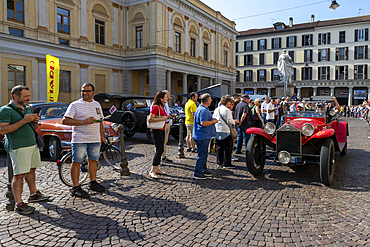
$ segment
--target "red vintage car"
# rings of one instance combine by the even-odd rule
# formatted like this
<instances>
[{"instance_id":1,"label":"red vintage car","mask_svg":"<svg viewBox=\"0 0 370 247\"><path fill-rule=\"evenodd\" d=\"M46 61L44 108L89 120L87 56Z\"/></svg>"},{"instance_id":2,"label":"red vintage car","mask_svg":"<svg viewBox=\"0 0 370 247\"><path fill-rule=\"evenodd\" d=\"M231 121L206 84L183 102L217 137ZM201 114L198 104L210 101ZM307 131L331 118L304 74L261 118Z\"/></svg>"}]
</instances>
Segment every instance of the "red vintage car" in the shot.
<instances>
[{"instance_id":1,"label":"red vintage car","mask_svg":"<svg viewBox=\"0 0 370 247\"><path fill-rule=\"evenodd\" d=\"M334 178L335 164L335 152L339 151L341 155L346 155L347 151L347 136L349 135L348 124L346 121L341 121L336 117L334 109L328 112L324 111L319 112L309 111L285 112L285 122L278 130L273 123L267 123L264 129L258 128L251 128L247 129L246 133L252 134L247 145L246 160L247 168L252 175L257 176L262 173L266 159L274 160L286 165L303 165L309 163L319 164L321 181L328 186L332 184ZM271 147L266 149L267 146Z\"/></svg>"},{"instance_id":2,"label":"red vintage car","mask_svg":"<svg viewBox=\"0 0 370 247\"><path fill-rule=\"evenodd\" d=\"M41 108L39 113L40 115L40 126L36 130L45 143L45 146L43 151L47 152L49 156L52 161L56 161L62 157L62 151L71 149L71 140L72 126L62 125L62 119L69 105L65 103L53 102L48 103L42 102L35 102L29 104L34 110L37 108ZM103 121L104 129L109 136L112 136L110 142L114 143L118 142L118 134L111 128L112 122ZM1 148L3 148L3 136L0 135L1 144Z\"/></svg>"}]
</instances>

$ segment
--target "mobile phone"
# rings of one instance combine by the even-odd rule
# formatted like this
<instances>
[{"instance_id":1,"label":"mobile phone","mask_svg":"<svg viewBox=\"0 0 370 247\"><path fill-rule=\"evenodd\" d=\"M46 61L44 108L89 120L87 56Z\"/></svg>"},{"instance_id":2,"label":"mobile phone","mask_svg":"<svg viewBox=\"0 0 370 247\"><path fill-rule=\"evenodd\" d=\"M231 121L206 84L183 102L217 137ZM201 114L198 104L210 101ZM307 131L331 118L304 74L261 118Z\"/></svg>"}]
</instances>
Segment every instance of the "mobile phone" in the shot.
<instances>
[{"instance_id":1,"label":"mobile phone","mask_svg":"<svg viewBox=\"0 0 370 247\"><path fill-rule=\"evenodd\" d=\"M41 108L37 108L35 109L34 109L33 113L39 114L39 113L41 110Z\"/></svg>"}]
</instances>

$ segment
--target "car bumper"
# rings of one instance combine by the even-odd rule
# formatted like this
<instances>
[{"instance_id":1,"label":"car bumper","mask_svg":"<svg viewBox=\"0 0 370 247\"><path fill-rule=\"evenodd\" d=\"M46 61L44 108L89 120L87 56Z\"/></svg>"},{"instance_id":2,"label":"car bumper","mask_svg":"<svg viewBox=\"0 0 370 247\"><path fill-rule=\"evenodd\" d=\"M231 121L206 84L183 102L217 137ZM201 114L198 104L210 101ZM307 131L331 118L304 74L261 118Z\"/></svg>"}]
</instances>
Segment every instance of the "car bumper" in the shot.
<instances>
[{"instance_id":1,"label":"car bumper","mask_svg":"<svg viewBox=\"0 0 370 247\"><path fill-rule=\"evenodd\" d=\"M311 163L318 164L320 159L320 155L310 154L294 153L290 153L284 150L283 150L280 152L266 150L265 153L267 159L271 159L277 162L284 164L302 164ZM279 157L282 152L284 152L289 156L289 160L287 163L283 162L282 161Z\"/></svg>"}]
</instances>

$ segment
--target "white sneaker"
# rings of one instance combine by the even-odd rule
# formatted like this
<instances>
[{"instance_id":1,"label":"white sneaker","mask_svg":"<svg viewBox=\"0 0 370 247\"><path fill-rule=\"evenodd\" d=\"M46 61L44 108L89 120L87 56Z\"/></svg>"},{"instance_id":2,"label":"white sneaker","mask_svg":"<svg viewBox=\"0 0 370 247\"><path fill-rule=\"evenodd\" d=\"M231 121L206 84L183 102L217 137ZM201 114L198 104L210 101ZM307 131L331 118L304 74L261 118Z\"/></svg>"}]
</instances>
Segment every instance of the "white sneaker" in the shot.
<instances>
[{"instance_id":1,"label":"white sneaker","mask_svg":"<svg viewBox=\"0 0 370 247\"><path fill-rule=\"evenodd\" d=\"M234 154L231 159L233 160L231 161L238 161L239 160Z\"/></svg>"}]
</instances>

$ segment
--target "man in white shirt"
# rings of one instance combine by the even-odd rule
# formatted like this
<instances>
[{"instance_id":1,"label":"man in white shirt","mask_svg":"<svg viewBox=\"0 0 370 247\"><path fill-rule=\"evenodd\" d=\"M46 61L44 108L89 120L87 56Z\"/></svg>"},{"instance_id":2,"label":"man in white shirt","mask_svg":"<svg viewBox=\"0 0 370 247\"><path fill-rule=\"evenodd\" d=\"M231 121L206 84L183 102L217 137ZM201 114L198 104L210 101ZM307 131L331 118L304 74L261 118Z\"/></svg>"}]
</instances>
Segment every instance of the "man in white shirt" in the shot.
<instances>
[{"instance_id":1,"label":"man in white shirt","mask_svg":"<svg viewBox=\"0 0 370 247\"><path fill-rule=\"evenodd\" d=\"M266 123L267 107L267 106L269 103L269 99L270 101L269 97L266 97L264 102L261 105L262 118L264 122L265 125Z\"/></svg>"},{"instance_id":2,"label":"man in white shirt","mask_svg":"<svg viewBox=\"0 0 370 247\"><path fill-rule=\"evenodd\" d=\"M62 124L74 126L72 128L72 151L71 178L73 183L73 187L70 192L71 196L83 198L87 198L89 197L88 193L81 188L79 184L79 180L80 166L84 158L85 153L87 152L88 168L90 178L89 189L95 191L102 192L107 189L96 181L97 166L97 161L99 158L101 142L106 143L104 135L103 126L102 120L104 116L102 110L101 105L96 101L92 99L95 94L94 85L90 83L84 83L81 88L81 94L82 98L70 104L62 120Z\"/></svg>"},{"instance_id":3,"label":"man in white shirt","mask_svg":"<svg viewBox=\"0 0 370 247\"><path fill-rule=\"evenodd\" d=\"M294 100L290 107L290 112L296 112L296 103Z\"/></svg>"},{"instance_id":4,"label":"man in white shirt","mask_svg":"<svg viewBox=\"0 0 370 247\"><path fill-rule=\"evenodd\" d=\"M266 121L268 122L275 123L275 101L273 98L272 101L267 105L266 110Z\"/></svg>"}]
</instances>

